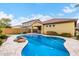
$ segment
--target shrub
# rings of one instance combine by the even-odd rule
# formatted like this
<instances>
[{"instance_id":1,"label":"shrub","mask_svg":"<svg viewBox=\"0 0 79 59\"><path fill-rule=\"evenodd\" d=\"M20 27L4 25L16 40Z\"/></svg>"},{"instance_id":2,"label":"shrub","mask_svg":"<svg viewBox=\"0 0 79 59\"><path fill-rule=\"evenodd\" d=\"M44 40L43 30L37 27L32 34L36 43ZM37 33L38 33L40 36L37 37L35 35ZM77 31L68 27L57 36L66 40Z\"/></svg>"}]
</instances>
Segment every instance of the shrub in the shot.
<instances>
[{"instance_id":1,"label":"shrub","mask_svg":"<svg viewBox=\"0 0 79 59\"><path fill-rule=\"evenodd\" d=\"M71 37L73 36L69 33L63 33L61 34L60 35L60 36L67 37Z\"/></svg>"},{"instance_id":2,"label":"shrub","mask_svg":"<svg viewBox=\"0 0 79 59\"><path fill-rule=\"evenodd\" d=\"M58 35L58 33L54 31L47 31L46 34L49 35Z\"/></svg>"},{"instance_id":3,"label":"shrub","mask_svg":"<svg viewBox=\"0 0 79 59\"><path fill-rule=\"evenodd\" d=\"M78 36L77 34L76 39L79 40L79 35Z\"/></svg>"},{"instance_id":4,"label":"shrub","mask_svg":"<svg viewBox=\"0 0 79 59\"><path fill-rule=\"evenodd\" d=\"M25 32L27 33L31 33L31 30L30 29Z\"/></svg>"},{"instance_id":5,"label":"shrub","mask_svg":"<svg viewBox=\"0 0 79 59\"><path fill-rule=\"evenodd\" d=\"M23 32L23 34L26 34L26 32Z\"/></svg>"},{"instance_id":6,"label":"shrub","mask_svg":"<svg viewBox=\"0 0 79 59\"><path fill-rule=\"evenodd\" d=\"M0 47L4 41L5 43L5 39L9 36L3 35L1 33L0 38Z\"/></svg>"},{"instance_id":7,"label":"shrub","mask_svg":"<svg viewBox=\"0 0 79 59\"><path fill-rule=\"evenodd\" d=\"M0 33L1 35L2 31L0 28Z\"/></svg>"},{"instance_id":8,"label":"shrub","mask_svg":"<svg viewBox=\"0 0 79 59\"><path fill-rule=\"evenodd\" d=\"M0 39L5 39L9 36L4 35L0 35Z\"/></svg>"},{"instance_id":9,"label":"shrub","mask_svg":"<svg viewBox=\"0 0 79 59\"><path fill-rule=\"evenodd\" d=\"M1 40L0 42L0 46L1 46L3 42Z\"/></svg>"}]
</instances>

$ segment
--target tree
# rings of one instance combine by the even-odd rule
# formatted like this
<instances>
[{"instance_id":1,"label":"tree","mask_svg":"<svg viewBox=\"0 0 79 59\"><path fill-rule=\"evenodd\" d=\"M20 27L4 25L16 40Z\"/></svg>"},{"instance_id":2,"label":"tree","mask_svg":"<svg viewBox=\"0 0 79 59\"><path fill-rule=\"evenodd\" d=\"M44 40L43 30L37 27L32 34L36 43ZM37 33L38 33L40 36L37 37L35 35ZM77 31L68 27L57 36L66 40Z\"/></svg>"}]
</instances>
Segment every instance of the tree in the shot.
<instances>
[{"instance_id":1,"label":"tree","mask_svg":"<svg viewBox=\"0 0 79 59\"><path fill-rule=\"evenodd\" d=\"M12 27L10 25L11 19L7 18L1 18L0 21L0 26L1 28Z\"/></svg>"},{"instance_id":2,"label":"tree","mask_svg":"<svg viewBox=\"0 0 79 59\"><path fill-rule=\"evenodd\" d=\"M79 7L79 4L76 4L75 7Z\"/></svg>"}]
</instances>

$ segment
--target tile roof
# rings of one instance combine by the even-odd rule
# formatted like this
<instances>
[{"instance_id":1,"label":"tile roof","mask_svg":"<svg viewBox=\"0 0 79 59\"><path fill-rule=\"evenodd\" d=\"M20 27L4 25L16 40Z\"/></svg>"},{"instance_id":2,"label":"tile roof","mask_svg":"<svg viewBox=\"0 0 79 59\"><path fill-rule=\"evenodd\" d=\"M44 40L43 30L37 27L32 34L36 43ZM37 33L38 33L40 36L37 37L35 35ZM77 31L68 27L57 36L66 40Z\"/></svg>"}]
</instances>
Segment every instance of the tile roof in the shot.
<instances>
[{"instance_id":1,"label":"tile roof","mask_svg":"<svg viewBox=\"0 0 79 59\"><path fill-rule=\"evenodd\" d=\"M36 22L38 22L43 23L38 19L34 19L36 20L32 20L25 22L22 23L23 26L26 27L30 26ZM25 24L25 25L24 26L24 24Z\"/></svg>"},{"instance_id":2,"label":"tile roof","mask_svg":"<svg viewBox=\"0 0 79 59\"><path fill-rule=\"evenodd\" d=\"M32 20L30 21L24 22L21 24L33 22L36 20Z\"/></svg>"},{"instance_id":3,"label":"tile roof","mask_svg":"<svg viewBox=\"0 0 79 59\"><path fill-rule=\"evenodd\" d=\"M60 18L62 19L58 18L54 18L56 19L51 19L43 22L43 24L54 23L58 23L71 21L77 21L77 19L66 19Z\"/></svg>"}]
</instances>

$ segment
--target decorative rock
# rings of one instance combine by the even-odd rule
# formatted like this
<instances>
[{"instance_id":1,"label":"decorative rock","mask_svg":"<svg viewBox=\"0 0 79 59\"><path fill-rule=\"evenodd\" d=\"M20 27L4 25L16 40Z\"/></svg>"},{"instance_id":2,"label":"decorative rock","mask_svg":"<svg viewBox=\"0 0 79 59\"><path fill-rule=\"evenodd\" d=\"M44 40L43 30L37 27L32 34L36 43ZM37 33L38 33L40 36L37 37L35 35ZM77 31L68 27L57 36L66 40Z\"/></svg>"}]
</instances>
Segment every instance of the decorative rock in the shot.
<instances>
[{"instance_id":1,"label":"decorative rock","mask_svg":"<svg viewBox=\"0 0 79 59\"><path fill-rule=\"evenodd\" d=\"M24 37L20 37L16 40L13 41L21 43L26 41Z\"/></svg>"}]
</instances>

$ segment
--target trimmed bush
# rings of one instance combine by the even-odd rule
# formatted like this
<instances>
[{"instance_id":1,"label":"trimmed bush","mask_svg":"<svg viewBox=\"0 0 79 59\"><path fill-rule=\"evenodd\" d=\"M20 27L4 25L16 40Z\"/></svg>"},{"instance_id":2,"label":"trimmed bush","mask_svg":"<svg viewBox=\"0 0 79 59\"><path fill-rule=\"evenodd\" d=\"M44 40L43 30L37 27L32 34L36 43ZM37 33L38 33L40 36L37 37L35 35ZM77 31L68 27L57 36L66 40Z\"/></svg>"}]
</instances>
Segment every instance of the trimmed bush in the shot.
<instances>
[{"instance_id":1,"label":"trimmed bush","mask_svg":"<svg viewBox=\"0 0 79 59\"><path fill-rule=\"evenodd\" d=\"M1 40L0 42L0 46L1 46L3 42Z\"/></svg>"},{"instance_id":2,"label":"trimmed bush","mask_svg":"<svg viewBox=\"0 0 79 59\"><path fill-rule=\"evenodd\" d=\"M4 35L1 34L0 37L0 47L4 41L5 43L5 39L6 40L8 36Z\"/></svg>"},{"instance_id":3,"label":"trimmed bush","mask_svg":"<svg viewBox=\"0 0 79 59\"><path fill-rule=\"evenodd\" d=\"M5 39L9 36L4 35L0 35L0 39Z\"/></svg>"},{"instance_id":4,"label":"trimmed bush","mask_svg":"<svg viewBox=\"0 0 79 59\"><path fill-rule=\"evenodd\" d=\"M79 35L78 36L77 34L76 39L79 40Z\"/></svg>"},{"instance_id":5,"label":"trimmed bush","mask_svg":"<svg viewBox=\"0 0 79 59\"><path fill-rule=\"evenodd\" d=\"M26 32L23 32L23 34L26 34Z\"/></svg>"},{"instance_id":6,"label":"trimmed bush","mask_svg":"<svg viewBox=\"0 0 79 59\"><path fill-rule=\"evenodd\" d=\"M47 31L46 34L49 35L59 35L57 32L53 31Z\"/></svg>"},{"instance_id":7,"label":"trimmed bush","mask_svg":"<svg viewBox=\"0 0 79 59\"><path fill-rule=\"evenodd\" d=\"M63 33L61 34L60 35L60 36L67 37L71 37L73 36L69 33Z\"/></svg>"},{"instance_id":8,"label":"trimmed bush","mask_svg":"<svg viewBox=\"0 0 79 59\"><path fill-rule=\"evenodd\" d=\"M0 28L0 33L1 35L2 31Z\"/></svg>"}]
</instances>

